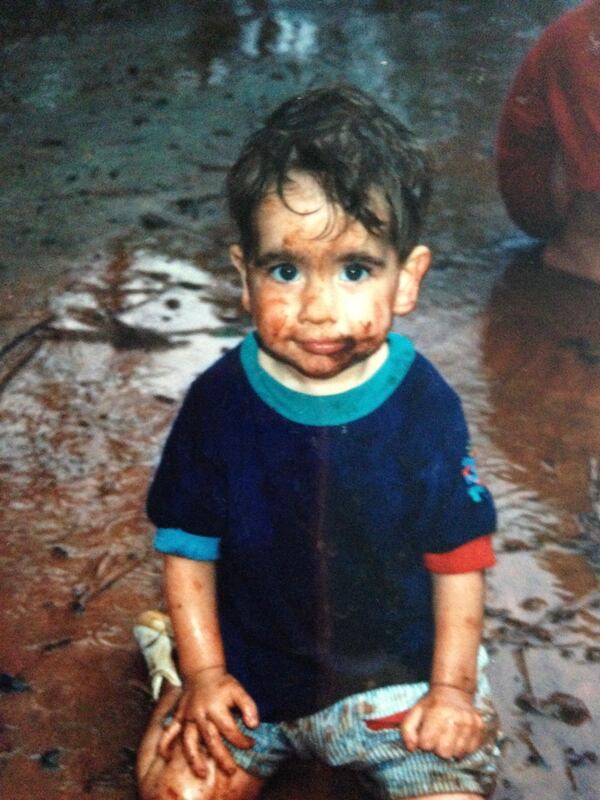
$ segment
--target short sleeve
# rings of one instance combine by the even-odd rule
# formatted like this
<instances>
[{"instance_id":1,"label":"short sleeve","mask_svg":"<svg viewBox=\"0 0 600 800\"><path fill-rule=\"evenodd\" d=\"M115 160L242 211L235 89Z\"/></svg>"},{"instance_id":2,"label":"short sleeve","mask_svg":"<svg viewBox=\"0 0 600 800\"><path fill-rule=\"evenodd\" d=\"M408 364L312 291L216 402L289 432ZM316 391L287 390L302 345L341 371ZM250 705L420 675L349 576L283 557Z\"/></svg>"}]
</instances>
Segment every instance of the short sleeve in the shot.
<instances>
[{"instance_id":1,"label":"short sleeve","mask_svg":"<svg viewBox=\"0 0 600 800\"><path fill-rule=\"evenodd\" d=\"M443 420L435 454L422 469L418 480L416 520L416 534L426 567L435 572L464 572L492 566L495 561L489 538L496 528L496 514L491 494L481 481L478 473L476 461L470 446L467 427L457 398Z\"/></svg>"},{"instance_id":2,"label":"short sleeve","mask_svg":"<svg viewBox=\"0 0 600 800\"><path fill-rule=\"evenodd\" d=\"M147 515L156 526L155 548L162 553L176 555L196 560L214 560L218 558L221 538L226 529L227 519L226 505L227 487L225 468L214 458L209 456L209 449L206 439L202 395L195 383L188 394L168 436L158 467L150 487L147 503Z\"/></svg>"}]
</instances>

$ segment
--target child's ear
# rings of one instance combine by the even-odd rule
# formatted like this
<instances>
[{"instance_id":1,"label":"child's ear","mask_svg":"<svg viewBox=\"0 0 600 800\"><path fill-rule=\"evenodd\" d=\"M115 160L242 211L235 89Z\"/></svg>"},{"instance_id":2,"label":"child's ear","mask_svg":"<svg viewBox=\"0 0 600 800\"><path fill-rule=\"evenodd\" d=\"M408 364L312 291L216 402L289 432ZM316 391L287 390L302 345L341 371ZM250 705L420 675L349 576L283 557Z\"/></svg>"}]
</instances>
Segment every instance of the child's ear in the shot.
<instances>
[{"instance_id":1,"label":"child's ear","mask_svg":"<svg viewBox=\"0 0 600 800\"><path fill-rule=\"evenodd\" d=\"M397 315L405 315L411 312L416 306L421 283L431 264L431 252L426 246L417 245L408 256L401 268L393 312Z\"/></svg>"},{"instance_id":2,"label":"child's ear","mask_svg":"<svg viewBox=\"0 0 600 800\"><path fill-rule=\"evenodd\" d=\"M245 310L250 312L250 300L247 277L247 265L242 248L237 243L229 248L230 259L233 265L240 275L242 283L242 304Z\"/></svg>"}]
</instances>

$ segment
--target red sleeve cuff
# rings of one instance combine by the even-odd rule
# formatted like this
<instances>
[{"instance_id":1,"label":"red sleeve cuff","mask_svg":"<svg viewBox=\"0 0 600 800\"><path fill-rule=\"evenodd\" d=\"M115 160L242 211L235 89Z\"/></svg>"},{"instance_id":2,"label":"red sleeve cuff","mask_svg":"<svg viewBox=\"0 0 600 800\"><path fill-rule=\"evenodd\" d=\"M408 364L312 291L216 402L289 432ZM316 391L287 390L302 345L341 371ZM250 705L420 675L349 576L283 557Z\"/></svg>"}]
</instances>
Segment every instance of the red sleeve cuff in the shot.
<instances>
[{"instance_id":1,"label":"red sleeve cuff","mask_svg":"<svg viewBox=\"0 0 600 800\"><path fill-rule=\"evenodd\" d=\"M463 573L485 569L494 565L496 560L491 541L491 535L484 535L468 542L448 552L439 554L429 553L424 553L424 564L429 571L444 574L454 574Z\"/></svg>"}]
</instances>

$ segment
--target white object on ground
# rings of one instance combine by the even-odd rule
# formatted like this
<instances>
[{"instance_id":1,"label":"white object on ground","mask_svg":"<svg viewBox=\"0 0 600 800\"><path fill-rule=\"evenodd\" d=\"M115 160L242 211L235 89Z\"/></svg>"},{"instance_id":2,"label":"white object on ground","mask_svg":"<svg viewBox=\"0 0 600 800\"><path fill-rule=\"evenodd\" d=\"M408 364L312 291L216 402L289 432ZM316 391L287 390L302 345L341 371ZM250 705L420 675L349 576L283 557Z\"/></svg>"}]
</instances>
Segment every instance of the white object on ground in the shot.
<instances>
[{"instance_id":1,"label":"white object on ground","mask_svg":"<svg viewBox=\"0 0 600 800\"><path fill-rule=\"evenodd\" d=\"M139 616L133 629L134 636L139 645L147 665L151 682L151 690L154 701L158 699L164 679L174 686L179 688L182 684L173 660L173 651L174 647L172 629L169 617L161 612L152 610L144 612Z\"/></svg>"}]
</instances>

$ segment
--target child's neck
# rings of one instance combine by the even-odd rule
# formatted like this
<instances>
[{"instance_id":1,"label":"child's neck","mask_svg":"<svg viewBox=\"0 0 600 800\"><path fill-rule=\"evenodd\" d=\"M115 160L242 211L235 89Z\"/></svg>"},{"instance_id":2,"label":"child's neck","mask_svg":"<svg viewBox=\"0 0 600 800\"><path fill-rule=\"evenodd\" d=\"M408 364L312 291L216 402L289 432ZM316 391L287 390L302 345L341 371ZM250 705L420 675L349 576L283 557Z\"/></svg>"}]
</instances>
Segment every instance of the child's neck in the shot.
<instances>
[{"instance_id":1,"label":"child's neck","mask_svg":"<svg viewBox=\"0 0 600 800\"><path fill-rule=\"evenodd\" d=\"M385 362L388 356L389 347L386 341L373 353L365 359L352 365L333 377L324 379L312 378L301 373L286 363L279 361L263 350L259 348L258 359L259 365L272 377L287 388L310 395L323 396L341 393L357 387L371 378Z\"/></svg>"}]
</instances>

